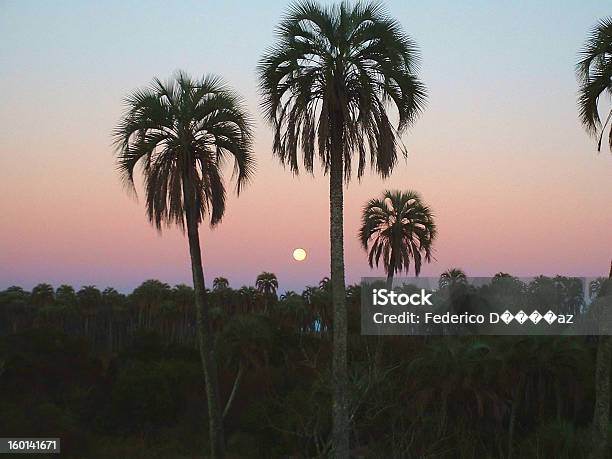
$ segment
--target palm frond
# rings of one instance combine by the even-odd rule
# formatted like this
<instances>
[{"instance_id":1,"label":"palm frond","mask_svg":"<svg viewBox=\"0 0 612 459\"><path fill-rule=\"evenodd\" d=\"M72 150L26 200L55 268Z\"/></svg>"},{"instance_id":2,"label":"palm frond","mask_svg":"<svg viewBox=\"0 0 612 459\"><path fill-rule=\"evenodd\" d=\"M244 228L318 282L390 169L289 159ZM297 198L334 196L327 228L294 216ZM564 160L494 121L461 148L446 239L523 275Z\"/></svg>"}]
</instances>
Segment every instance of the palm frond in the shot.
<instances>
[{"instance_id":1,"label":"palm frond","mask_svg":"<svg viewBox=\"0 0 612 459\"><path fill-rule=\"evenodd\" d=\"M274 129L273 152L295 174L302 168L311 173L317 154L326 174L330 167L332 148L340 148L343 160L345 180L349 181L354 167L352 158L357 157L356 175L361 178L368 160L373 169L384 177L389 175L397 162L398 153L406 155L406 150L401 141L401 135L423 110L427 91L416 75L419 59L417 47L379 3L340 4L333 6L323 6L311 1L293 3L277 29L277 43L265 52L258 66L259 85L262 98L262 108L268 121ZM398 125L393 127L388 113L390 109L398 113Z\"/></svg>"},{"instance_id":2,"label":"palm frond","mask_svg":"<svg viewBox=\"0 0 612 459\"><path fill-rule=\"evenodd\" d=\"M401 272L409 272L410 266L414 264L415 274L419 275L423 261L430 262L432 258L433 244L437 234L433 213L429 207L423 204L422 199L419 194L413 191L385 191L381 198L372 199L364 206L362 214L362 221L358 236L362 246L368 253L368 262L371 267L382 265L388 274L393 274Z\"/></svg>"},{"instance_id":3,"label":"palm frond","mask_svg":"<svg viewBox=\"0 0 612 459\"><path fill-rule=\"evenodd\" d=\"M187 211L193 207L199 224L208 214L212 226L220 222L225 210L226 192L223 177L223 165L228 158L233 159L233 173L238 194L254 174L255 164L252 154L252 121L246 110L241 98L227 87L219 77L207 75L198 80L192 80L185 72L178 72L165 82L155 78L149 88L135 90L125 99L126 111L113 132L114 141L117 153L117 165L123 181L129 189L134 190L134 178L137 166L142 165L147 214L152 224L159 230L165 225L175 224L183 228Z\"/></svg>"},{"instance_id":4,"label":"palm frond","mask_svg":"<svg viewBox=\"0 0 612 459\"><path fill-rule=\"evenodd\" d=\"M600 150L604 132L608 124L609 118L602 124L599 112L599 104L601 96L605 94L612 97L612 16L600 21L593 29L585 44L580 52L576 70L578 80L580 84L578 99L580 118L583 125L591 135L598 137L598 151ZM609 145L612 152L612 131L609 136Z\"/></svg>"}]
</instances>

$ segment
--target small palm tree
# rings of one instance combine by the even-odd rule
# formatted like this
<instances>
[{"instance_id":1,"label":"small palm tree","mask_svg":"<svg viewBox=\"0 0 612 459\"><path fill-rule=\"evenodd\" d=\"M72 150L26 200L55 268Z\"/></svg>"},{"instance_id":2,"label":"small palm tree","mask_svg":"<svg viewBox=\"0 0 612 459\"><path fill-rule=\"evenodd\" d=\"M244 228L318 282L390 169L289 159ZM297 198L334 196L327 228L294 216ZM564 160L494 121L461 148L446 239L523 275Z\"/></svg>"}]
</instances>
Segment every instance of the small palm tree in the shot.
<instances>
[{"instance_id":1,"label":"small palm tree","mask_svg":"<svg viewBox=\"0 0 612 459\"><path fill-rule=\"evenodd\" d=\"M262 294L264 301L264 312L266 313L268 309L268 304L270 300L275 301L277 298L277 291L279 284L276 275L273 273L267 272L263 272L257 276L255 284L258 292Z\"/></svg>"},{"instance_id":2,"label":"small palm tree","mask_svg":"<svg viewBox=\"0 0 612 459\"><path fill-rule=\"evenodd\" d=\"M319 281L319 289L320 289L327 292L331 292L331 281L329 277L325 276L324 278Z\"/></svg>"},{"instance_id":3,"label":"small palm tree","mask_svg":"<svg viewBox=\"0 0 612 459\"><path fill-rule=\"evenodd\" d=\"M42 307L47 306L53 303L55 299L55 293L53 288L50 284L42 283L35 286L32 291L31 296L32 302L34 306L38 307Z\"/></svg>"},{"instance_id":4,"label":"small palm tree","mask_svg":"<svg viewBox=\"0 0 612 459\"><path fill-rule=\"evenodd\" d=\"M254 172L254 161L251 153L252 135L251 121L239 97L225 86L219 78L210 76L195 80L180 72L166 83L156 79L149 88L137 90L126 99L127 110L114 132L117 145L119 170L126 184L133 190L135 169L138 164L142 164L148 219L161 232L162 224L187 229L195 295L199 348L204 371L208 405L212 457L224 455L224 443L215 358L203 272L199 236L199 224L208 216L212 227L220 222L224 214L226 193L222 168L227 159L233 160L236 189L238 194Z\"/></svg>"},{"instance_id":5,"label":"small palm tree","mask_svg":"<svg viewBox=\"0 0 612 459\"><path fill-rule=\"evenodd\" d=\"M580 118L587 131L598 138L598 151L600 151L603 138L606 129L612 119L612 109L607 115L602 125L599 113L599 100L602 94L612 95L612 16L603 19L595 26L580 53L580 59L577 65L577 74L580 84L578 104L580 111ZM609 149L612 151L612 129L609 129Z\"/></svg>"},{"instance_id":6,"label":"small palm tree","mask_svg":"<svg viewBox=\"0 0 612 459\"><path fill-rule=\"evenodd\" d=\"M465 273L461 269L457 268L452 268L442 273L439 278L439 288L442 289L447 287L452 288L458 285L465 285L467 282L467 278Z\"/></svg>"},{"instance_id":7,"label":"small palm tree","mask_svg":"<svg viewBox=\"0 0 612 459\"><path fill-rule=\"evenodd\" d=\"M277 29L278 42L262 57L258 70L265 114L274 129L273 152L295 174L299 169L299 149L303 153L301 161L306 171L313 171L317 154L330 181L330 248L333 309L333 353L332 366L334 383L333 424L333 445L336 457L349 457L349 427L347 345L347 316L345 292L343 228L343 181L350 179L354 159L357 164L357 176L363 175L368 158L373 169L384 178L390 174L397 162L398 152L406 153L398 137L419 115L425 99L425 89L416 76L418 54L415 44L402 30L398 22L388 16L379 3L342 3L331 6L323 6L313 1L304 1L293 4ZM395 128L388 115L388 108L394 108L399 123Z\"/></svg>"},{"instance_id":8,"label":"small palm tree","mask_svg":"<svg viewBox=\"0 0 612 459\"><path fill-rule=\"evenodd\" d=\"M76 307L77 302L77 298L76 293L73 287L69 285L63 284L57 288L55 295L56 300L58 304L71 308Z\"/></svg>"},{"instance_id":9,"label":"small palm tree","mask_svg":"<svg viewBox=\"0 0 612 459\"><path fill-rule=\"evenodd\" d=\"M229 280L223 277L216 277L213 281L213 289L214 291L218 291L225 290L229 288Z\"/></svg>"},{"instance_id":10,"label":"small palm tree","mask_svg":"<svg viewBox=\"0 0 612 459\"><path fill-rule=\"evenodd\" d=\"M257 276L255 285L259 292L266 296L276 296L276 293L279 286L277 276L273 273L267 272L263 272Z\"/></svg>"},{"instance_id":11,"label":"small palm tree","mask_svg":"<svg viewBox=\"0 0 612 459\"><path fill-rule=\"evenodd\" d=\"M77 297L80 308L87 311L94 312L101 305L102 295L100 291L96 286L91 285L87 285L82 287L77 293Z\"/></svg>"},{"instance_id":12,"label":"small palm tree","mask_svg":"<svg viewBox=\"0 0 612 459\"><path fill-rule=\"evenodd\" d=\"M361 227L359 233L359 238L364 249L368 254L368 260L370 267L378 266L381 262L387 275L387 286L391 288L394 274L404 271L409 272L411 263L414 264L415 275L419 275L423 261L430 262L432 257L433 243L436 236L436 226L434 222L433 214L429 207L424 204L419 194L413 191L385 191L382 197L370 200L363 209Z\"/></svg>"}]
</instances>

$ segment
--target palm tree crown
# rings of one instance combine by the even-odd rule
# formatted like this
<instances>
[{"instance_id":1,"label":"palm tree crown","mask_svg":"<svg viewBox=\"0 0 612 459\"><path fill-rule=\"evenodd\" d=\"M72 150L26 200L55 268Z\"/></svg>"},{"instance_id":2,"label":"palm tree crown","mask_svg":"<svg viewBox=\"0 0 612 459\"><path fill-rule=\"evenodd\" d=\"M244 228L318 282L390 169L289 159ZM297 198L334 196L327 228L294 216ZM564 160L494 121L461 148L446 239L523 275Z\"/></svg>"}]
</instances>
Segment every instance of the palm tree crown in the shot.
<instances>
[{"instance_id":1,"label":"palm tree crown","mask_svg":"<svg viewBox=\"0 0 612 459\"><path fill-rule=\"evenodd\" d=\"M226 193L221 168L228 157L233 158L237 193L254 172L254 161L251 154L252 133L250 120L238 96L228 89L218 77L206 76L199 80L194 80L180 71L174 78L166 82L156 79L149 88L134 91L126 100L127 110L114 133L118 154L118 167L127 185L133 190L135 168L138 163L142 163L148 218L160 230L163 222L168 225L175 223L183 229L187 208L193 203L198 225L203 219L205 214L209 212L211 225L218 223L224 214Z\"/></svg>"},{"instance_id":2,"label":"palm tree crown","mask_svg":"<svg viewBox=\"0 0 612 459\"><path fill-rule=\"evenodd\" d=\"M259 292L265 295L275 296L279 285L277 277L274 273L267 272L263 272L257 276L256 281L256 287Z\"/></svg>"},{"instance_id":3,"label":"palm tree crown","mask_svg":"<svg viewBox=\"0 0 612 459\"><path fill-rule=\"evenodd\" d=\"M405 154L397 135L411 123L422 109L425 99L425 88L415 75L418 54L415 44L404 34L396 21L388 18L379 4L358 3L352 6L346 3L328 7L309 1L293 4L278 28L278 43L263 56L258 69L265 113L275 129L274 152L293 172L298 173L298 149L300 145L303 152L303 165L307 171L312 172L316 148L326 172L330 171L333 146L340 148L344 163L344 173L346 180L350 177L352 152L358 152L358 177L363 174L368 152L372 166L383 176L388 176L396 162L398 147ZM385 113L388 101L396 107L399 121L397 131Z\"/></svg>"},{"instance_id":4,"label":"palm tree crown","mask_svg":"<svg viewBox=\"0 0 612 459\"><path fill-rule=\"evenodd\" d=\"M433 242L436 236L436 228L430 208L424 205L419 194L413 191L402 192L398 191L386 191L381 198L370 200L363 209L362 222L359 237L364 250L369 251L368 260L371 267L378 266L381 261L388 276L392 276L402 271L408 272L412 260L416 275L419 275L423 260L431 261Z\"/></svg>"},{"instance_id":5,"label":"palm tree crown","mask_svg":"<svg viewBox=\"0 0 612 459\"><path fill-rule=\"evenodd\" d=\"M467 284L467 279L466 275L462 269L458 268L452 268L442 273L439 278L439 286L441 289L447 287L453 287L459 285L463 285Z\"/></svg>"},{"instance_id":6,"label":"palm tree crown","mask_svg":"<svg viewBox=\"0 0 612 459\"><path fill-rule=\"evenodd\" d=\"M223 277L215 277L213 281L213 290L218 291L225 290L229 288L229 282L227 278Z\"/></svg>"},{"instance_id":7,"label":"palm tree crown","mask_svg":"<svg viewBox=\"0 0 612 459\"><path fill-rule=\"evenodd\" d=\"M580 59L577 65L577 74L580 82L579 99L580 117L583 124L591 134L598 136L598 151L600 150L604 132L612 117L612 110L607 116L603 124L600 119L598 107L600 96L605 93L612 97L612 16L600 21L593 30L580 53ZM609 133L609 145L612 152L612 129Z\"/></svg>"}]
</instances>

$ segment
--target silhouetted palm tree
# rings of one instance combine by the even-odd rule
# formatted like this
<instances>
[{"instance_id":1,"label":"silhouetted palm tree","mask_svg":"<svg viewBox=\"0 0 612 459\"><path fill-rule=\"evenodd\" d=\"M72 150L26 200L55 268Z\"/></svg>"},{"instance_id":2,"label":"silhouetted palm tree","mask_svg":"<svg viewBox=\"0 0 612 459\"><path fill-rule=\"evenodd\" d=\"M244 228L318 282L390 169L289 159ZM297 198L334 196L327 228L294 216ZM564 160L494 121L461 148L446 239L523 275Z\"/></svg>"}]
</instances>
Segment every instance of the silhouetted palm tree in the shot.
<instances>
[{"instance_id":1,"label":"silhouetted palm tree","mask_svg":"<svg viewBox=\"0 0 612 459\"><path fill-rule=\"evenodd\" d=\"M268 307L270 301L276 301L277 297L278 281L276 275L273 273L267 272L263 272L257 276L255 284L258 292L262 294L264 302L264 312L267 313Z\"/></svg>"},{"instance_id":2,"label":"silhouetted palm tree","mask_svg":"<svg viewBox=\"0 0 612 459\"><path fill-rule=\"evenodd\" d=\"M255 312L259 311L262 303L262 299L263 295L254 287L250 286L243 286L237 290L238 298L240 299L241 309L241 313L251 312Z\"/></svg>"},{"instance_id":3,"label":"silhouetted palm tree","mask_svg":"<svg viewBox=\"0 0 612 459\"><path fill-rule=\"evenodd\" d=\"M32 304L37 307L42 307L47 306L53 303L55 298L54 288L49 284L45 283L41 283L34 287L31 293Z\"/></svg>"},{"instance_id":4,"label":"silhouetted palm tree","mask_svg":"<svg viewBox=\"0 0 612 459\"><path fill-rule=\"evenodd\" d=\"M598 278L594 280L589 283L589 297L592 299L602 296L612 296L612 267L611 269L611 274L609 278Z\"/></svg>"},{"instance_id":5,"label":"silhouetted palm tree","mask_svg":"<svg viewBox=\"0 0 612 459\"><path fill-rule=\"evenodd\" d=\"M394 274L404 271L409 272L410 264L414 264L415 275L419 275L423 261L430 262L436 233L436 227L431 209L423 203L419 194L413 191L385 191L382 197L370 200L363 209L361 227L359 233L359 238L364 249L368 254L368 260L370 267L378 266L381 262L387 275L387 284L389 289L392 285Z\"/></svg>"},{"instance_id":6,"label":"silhouetted palm tree","mask_svg":"<svg viewBox=\"0 0 612 459\"><path fill-rule=\"evenodd\" d=\"M58 304L68 307L72 308L76 307L77 303L77 298L76 293L73 287L69 285L63 284L56 289L55 297Z\"/></svg>"},{"instance_id":7,"label":"silhouetted palm tree","mask_svg":"<svg viewBox=\"0 0 612 459\"><path fill-rule=\"evenodd\" d=\"M219 78L210 75L194 81L184 73L180 73L165 83L156 78L149 88L137 90L127 98L127 111L114 133L118 148L118 166L125 182L132 190L136 165L142 163L147 211L150 222L160 231L163 224L187 228L195 295L199 345L206 383L210 428L212 457L218 457L224 454L223 430L218 392L217 373L205 288L199 237L199 225L208 215L212 227L220 222L224 214L226 194L222 166L229 158L233 161L238 193L254 173L254 162L251 153L252 135L251 122L239 97L225 86Z\"/></svg>"},{"instance_id":8,"label":"silhouetted palm tree","mask_svg":"<svg viewBox=\"0 0 612 459\"><path fill-rule=\"evenodd\" d=\"M267 272L263 272L257 276L255 285L259 292L266 296L271 296L276 297L276 293L279 286L277 276L273 273Z\"/></svg>"},{"instance_id":9,"label":"silhouetted palm tree","mask_svg":"<svg viewBox=\"0 0 612 459\"><path fill-rule=\"evenodd\" d=\"M325 276L324 278L320 280L318 285L319 289L326 291L331 293L331 281L329 277Z\"/></svg>"},{"instance_id":10,"label":"silhouetted palm tree","mask_svg":"<svg viewBox=\"0 0 612 459\"><path fill-rule=\"evenodd\" d=\"M345 297L343 226L343 180L350 180L353 158L357 157L357 176L363 175L368 157L374 170L385 178L390 174L397 161L398 150L406 153L397 135L407 128L420 112L425 99L425 89L416 76L418 49L395 20L388 17L381 5L372 3L342 4L323 6L310 0L292 4L277 30L278 43L264 55L258 68L265 114L275 130L273 152L296 174L299 168L298 149L303 151L302 162L306 170L313 172L316 151L330 180L330 226L331 272L334 310L333 377L335 382L333 409L333 440L336 457L349 457L349 413L347 391L347 323ZM387 114L389 104L397 109L398 125L396 130Z\"/></svg>"},{"instance_id":11,"label":"silhouetted palm tree","mask_svg":"<svg viewBox=\"0 0 612 459\"><path fill-rule=\"evenodd\" d=\"M139 326L149 328L153 328L153 319L159 312L163 303L170 299L171 295L171 289L169 285L153 278L145 281L132 292L131 299L137 309Z\"/></svg>"},{"instance_id":12,"label":"silhouetted palm tree","mask_svg":"<svg viewBox=\"0 0 612 459\"><path fill-rule=\"evenodd\" d=\"M467 282L467 278L465 273L461 269L457 268L452 268L442 273L439 278L439 288L452 287L456 285L465 285Z\"/></svg>"},{"instance_id":13,"label":"silhouetted palm tree","mask_svg":"<svg viewBox=\"0 0 612 459\"><path fill-rule=\"evenodd\" d=\"M601 95L605 93L612 96L612 16L603 19L595 26L580 53L580 59L576 67L580 85L578 101L581 121L590 134L596 136L598 140L597 147L600 152L603 137L612 117L612 109L607 115L603 124L599 115L599 100ZM593 425L593 448L591 454L592 458L603 457L608 439L608 429L610 405L610 377L612 362L612 338L605 336L599 336L596 375L596 398ZM608 143L612 152L612 127L608 135ZM612 266L610 276L612 278Z\"/></svg>"},{"instance_id":14,"label":"silhouetted palm tree","mask_svg":"<svg viewBox=\"0 0 612 459\"><path fill-rule=\"evenodd\" d=\"M229 280L223 277L218 277L213 280L213 290L217 291L222 290L229 288Z\"/></svg>"},{"instance_id":15,"label":"silhouetted palm tree","mask_svg":"<svg viewBox=\"0 0 612 459\"><path fill-rule=\"evenodd\" d=\"M88 309L93 311L101 305L102 298L102 294L99 289L95 286L91 285L87 285L82 287L77 293L77 296L80 308L84 310L88 310Z\"/></svg>"},{"instance_id":16,"label":"silhouetted palm tree","mask_svg":"<svg viewBox=\"0 0 612 459\"><path fill-rule=\"evenodd\" d=\"M581 120L588 132L598 138L598 152L601 148L601 145L605 131L612 118L612 109L607 115L603 124L599 115L599 100L601 95L605 93L612 96L612 16L603 19L595 26L580 53L580 59L577 65L577 74L580 84L579 96L578 100ZM612 152L612 129L609 129L609 147Z\"/></svg>"},{"instance_id":17,"label":"silhouetted palm tree","mask_svg":"<svg viewBox=\"0 0 612 459\"><path fill-rule=\"evenodd\" d=\"M102 306L106 313L112 314L115 309L121 309L124 305L126 299L125 295L120 293L115 289L111 287L108 287L102 291Z\"/></svg>"}]
</instances>

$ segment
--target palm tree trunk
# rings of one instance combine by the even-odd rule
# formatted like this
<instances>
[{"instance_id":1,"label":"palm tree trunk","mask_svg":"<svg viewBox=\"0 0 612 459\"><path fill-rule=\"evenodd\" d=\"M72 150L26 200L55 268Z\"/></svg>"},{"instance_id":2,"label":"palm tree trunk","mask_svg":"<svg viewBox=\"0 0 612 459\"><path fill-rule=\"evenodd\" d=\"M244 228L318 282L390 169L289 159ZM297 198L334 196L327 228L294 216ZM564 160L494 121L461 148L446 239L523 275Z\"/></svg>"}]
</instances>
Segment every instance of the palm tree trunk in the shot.
<instances>
[{"instance_id":1,"label":"palm tree trunk","mask_svg":"<svg viewBox=\"0 0 612 459\"><path fill-rule=\"evenodd\" d=\"M391 251L389 262L389 269L387 273L386 289L391 290L393 286L393 282L395 270L396 261L395 256L396 253L400 253L400 247L398 247L401 243L401 238L396 237L399 233L394 227L393 247Z\"/></svg>"},{"instance_id":2,"label":"palm tree trunk","mask_svg":"<svg viewBox=\"0 0 612 459\"><path fill-rule=\"evenodd\" d=\"M374 346L375 348L374 352L373 369L373 373L376 379L377 379L381 371L383 362L382 358L383 354L383 334L377 334L374 338ZM386 286L387 290L391 290L393 286L394 270L391 268L387 274ZM393 257L391 259L391 266L394 266Z\"/></svg>"},{"instance_id":3,"label":"palm tree trunk","mask_svg":"<svg viewBox=\"0 0 612 459\"><path fill-rule=\"evenodd\" d=\"M192 205L187 207L186 214L188 236L195 296L197 337L204 374L209 418L209 427L211 458L220 458L224 456L225 447L223 427L221 414L216 361L209 316L209 311L206 296L199 238L198 222ZM186 198L185 203L190 201Z\"/></svg>"},{"instance_id":4,"label":"palm tree trunk","mask_svg":"<svg viewBox=\"0 0 612 459\"><path fill-rule=\"evenodd\" d=\"M523 386L523 376L521 376L518 381L514 388L509 422L508 437L507 458L512 459L513 455L515 429L518 410L522 394Z\"/></svg>"},{"instance_id":5,"label":"palm tree trunk","mask_svg":"<svg viewBox=\"0 0 612 459\"><path fill-rule=\"evenodd\" d=\"M606 452L608 440L609 417L610 405L610 368L612 356L612 341L610 336L599 336L596 363L595 386L595 395L596 397L593 420L592 443L591 459L602 459L606 457Z\"/></svg>"},{"instance_id":6,"label":"palm tree trunk","mask_svg":"<svg viewBox=\"0 0 612 459\"><path fill-rule=\"evenodd\" d=\"M337 125L332 127L332 148L330 174L330 235L332 300L334 313L333 328L333 354L332 371L334 383L333 394L333 430L332 434L334 453L335 458L344 459L349 457L349 424L347 391L348 387L347 362L347 313L345 299L345 284L343 238L343 156L340 132Z\"/></svg>"},{"instance_id":7,"label":"palm tree trunk","mask_svg":"<svg viewBox=\"0 0 612 459\"><path fill-rule=\"evenodd\" d=\"M386 285L387 289L389 290L392 288L393 284L394 273L391 269L387 276Z\"/></svg>"},{"instance_id":8,"label":"palm tree trunk","mask_svg":"<svg viewBox=\"0 0 612 459\"><path fill-rule=\"evenodd\" d=\"M244 367L243 366L242 361L240 361L238 367L237 374L235 378L233 386L229 397L226 403L223 413L223 418L226 417L231 407L242 379Z\"/></svg>"},{"instance_id":9,"label":"palm tree trunk","mask_svg":"<svg viewBox=\"0 0 612 459\"><path fill-rule=\"evenodd\" d=\"M590 455L590 459L603 459L606 455L608 440L610 405L610 379L612 360L612 336L600 335L598 338L598 344L596 362L595 385L595 404L592 427L592 449ZM612 262L611 264L609 276L612 279ZM603 320L608 320L608 315L606 314ZM603 332L607 333L608 329Z\"/></svg>"}]
</instances>

